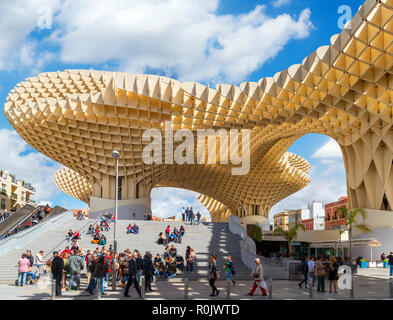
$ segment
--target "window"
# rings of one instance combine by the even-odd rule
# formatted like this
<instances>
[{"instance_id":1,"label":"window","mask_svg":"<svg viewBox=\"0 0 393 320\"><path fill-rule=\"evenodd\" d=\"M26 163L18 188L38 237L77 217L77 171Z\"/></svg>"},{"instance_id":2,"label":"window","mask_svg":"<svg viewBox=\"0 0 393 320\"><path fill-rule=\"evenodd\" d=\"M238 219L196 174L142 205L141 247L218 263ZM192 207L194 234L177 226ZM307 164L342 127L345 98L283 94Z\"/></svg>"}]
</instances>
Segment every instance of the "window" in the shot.
<instances>
[{"instance_id":1,"label":"window","mask_svg":"<svg viewBox=\"0 0 393 320\"><path fill-rule=\"evenodd\" d=\"M4 210L6 209L6 199L3 199L2 197L1 202L1 209Z\"/></svg>"},{"instance_id":2,"label":"window","mask_svg":"<svg viewBox=\"0 0 393 320\"><path fill-rule=\"evenodd\" d=\"M22 190L21 197L21 201L25 201L26 199L26 193L23 191Z\"/></svg>"}]
</instances>

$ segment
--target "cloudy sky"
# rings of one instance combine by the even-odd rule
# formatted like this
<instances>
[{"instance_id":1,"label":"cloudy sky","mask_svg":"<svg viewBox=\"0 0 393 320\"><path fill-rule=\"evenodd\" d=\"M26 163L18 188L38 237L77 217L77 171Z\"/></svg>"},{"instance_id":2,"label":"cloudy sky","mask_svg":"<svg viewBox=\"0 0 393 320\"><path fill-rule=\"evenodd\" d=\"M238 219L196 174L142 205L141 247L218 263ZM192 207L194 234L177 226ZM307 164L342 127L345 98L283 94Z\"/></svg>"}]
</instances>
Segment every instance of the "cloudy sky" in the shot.
<instances>
[{"instance_id":1,"label":"cloudy sky","mask_svg":"<svg viewBox=\"0 0 393 320\"><path fill-rule=\"evenodd\" d=\"M339 18L338 9L343 3L337 0L324 1L266 0L239 1L235 0L95 0L93 9L91 0L1 0L0 10L3 14L0 23L0 97L4 103L9 91L19 82L40 72L79 68L166 75L181 81L196 81L213 85L219 83L239 83L245 81L258 81L261 77L271 76L295 63L299 63L309 54L320 46L329 44L330 37L340 31L337 23ZM337 145L326 136L307 135L295 143L289 150L306 158L312 165L311 174L312 182L308 187L277 204L271 211L275 213L282 209L304 207L310 200L331 201L346 193L344 172L341 154ZM18 177L29 181L38 188L37 199L72 208L84 207L84 204L69 197L57 190L53 182L53 175L60 166L31 148L15 133L2 112L0 118L0 148L3 152L0 158L0 168L11 171ZM199 206L194 193L183 190L163 188L152 192L153 210L155 214L168 217L185 205ZM350 4L354 13L361 4L362 0L353 0Z\"/></svg>"}]
</instances>

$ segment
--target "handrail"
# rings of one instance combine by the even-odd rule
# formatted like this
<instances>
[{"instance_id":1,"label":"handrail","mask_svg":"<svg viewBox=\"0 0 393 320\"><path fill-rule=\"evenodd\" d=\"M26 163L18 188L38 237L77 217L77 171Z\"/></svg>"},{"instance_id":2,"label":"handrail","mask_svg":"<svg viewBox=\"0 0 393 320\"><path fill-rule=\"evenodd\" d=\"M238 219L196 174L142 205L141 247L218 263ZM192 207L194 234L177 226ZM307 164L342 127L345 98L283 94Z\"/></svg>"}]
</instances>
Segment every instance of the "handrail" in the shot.
<instances>
[{"instance_id":1,"label":"handrail","mask_svg":"<svg viewBox=\"0 0 393 320\"><path fill-rule=\"evenodd\" d=\"M38 212L36 211L42 207L43 206L37 206L34 210L25 217L13 224L13 225L0 235L0 239L7 237L9 231L14 230L19 225L23 224L27 219L31 218L32 214L36 212ZM24 207L20 208L23 209ZM15 211L14 215L16 213Z\"/></svg>"},{"instance_id":2,"label":"handrail","mask_svg":"<svg viewBox=\"0 0 393 320\"><path fill-rule=\"evenodd\" d=\"M44 259L49 255L53 253L56 249L57 248L61 246L63 242L64 242L68 241L64 238L63 240L50 250L47 253L43 258ZM92 224L95 226L97 222L101 217L99 217L95 219L93 223L92 223L88 221L80 230L79 228L80 234L82 237L83 231L87 225ZM50 260L53 258L48 259Z\"/></svg>"},{"instance_id":3,"label":"handrail","mask_svg":"<svg viewBox=\"0 0 393 320\"><path fill-rule=\"evenodd\" d=\"M17 223L8 230L7 232L11 230L12 230L19 225L21 225L25 222L32 217L32 215L38 212L38 209L41 209L42 206L37 206L31 213Z\"/></svg>"}]
</instances>

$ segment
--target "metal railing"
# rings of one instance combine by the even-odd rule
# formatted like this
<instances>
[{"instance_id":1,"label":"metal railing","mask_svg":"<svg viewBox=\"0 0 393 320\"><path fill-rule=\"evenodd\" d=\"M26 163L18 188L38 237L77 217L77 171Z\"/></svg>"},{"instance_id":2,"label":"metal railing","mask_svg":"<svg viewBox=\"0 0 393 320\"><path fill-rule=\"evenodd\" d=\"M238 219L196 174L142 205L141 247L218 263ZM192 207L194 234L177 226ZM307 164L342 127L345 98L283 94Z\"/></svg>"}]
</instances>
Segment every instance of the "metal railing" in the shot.
<instances>
[{"instance_id":1,"label":"metal railing","mask_svg":"<svg viewBox=\"0 0 393 320\"><path fill-rule=\"evenodd\" d=\"M72 210L64 213L63 214L55 217L44 222L31 227L24 231L16 234L10 237L0 240L0 256L4 256L9 252L15 249L22 249L31 242L38 238L42 236L43 233L49 230L54 230L65 223L66 221L70 219L70 215L72 214ZM44 228L47 228L47 230L43 231Z\"/></svg>"}]
</instances>

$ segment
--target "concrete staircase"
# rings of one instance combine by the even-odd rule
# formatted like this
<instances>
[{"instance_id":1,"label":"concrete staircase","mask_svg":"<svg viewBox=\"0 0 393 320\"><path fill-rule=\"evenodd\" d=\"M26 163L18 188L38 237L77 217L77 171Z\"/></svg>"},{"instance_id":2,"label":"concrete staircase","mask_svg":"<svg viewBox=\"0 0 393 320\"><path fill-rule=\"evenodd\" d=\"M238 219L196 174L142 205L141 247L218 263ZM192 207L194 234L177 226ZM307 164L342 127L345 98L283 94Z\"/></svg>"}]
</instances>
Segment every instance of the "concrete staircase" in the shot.
<instances>
[{"instance_id":1,"label":"concrete staircase","mask_svg":"<svg viewBox=\"0 0 393 320\"><path fill-rule=\"evenodd\" d=\"M237 272L233 279L249 279L250 270L241 262L239 238L228 230L227 223L202 223L199 225L191 225L179 222L164 222L148 221L118 220L117 227L118 251L120 252L128 248L132 250L138 249L143 255L145 251L150 251L154 256L158 253L163 254L165 245L158 245L156 241L160 232L164 232L165 227L169 225L172 230L174 226L180 227L183 224L185 228L185 234L181 244L173 243L181 255L185 257L186 248L188 245L193 248L196 254L196 258L195 269L193 273L178 272L176 278L182 278L187 277L191 280L203 278L208 279L208 266L209 256L212 252L218 255L217 265L221 271L221 279L225 279L226 277L222 267L228 255L232 256ZM102 247L91 243L92 236L86 235L86 231L89 224L93 223L97 220L88 220L78 221L70 217L69 221L56 231L49 231L44 234L38 240L33 241L24 248L19 250L13 250L5 256L0 257L0 283L14 283L17 276L17 262L21 255L28 249L32 250L33 257L40 250L45 250L46 259L51 258L53 250L62 251L67 244L65 240L65 233L70 229L83 231L82 238L79 242L85 253L88 249L93 250L97 247ZM126 228L128 224L135 222L140 226L140 234L126 234ZM104 233L108 242L106 247L113 243L113 223L110 223L111 230Z\"/></svg>"}]
</instances>

